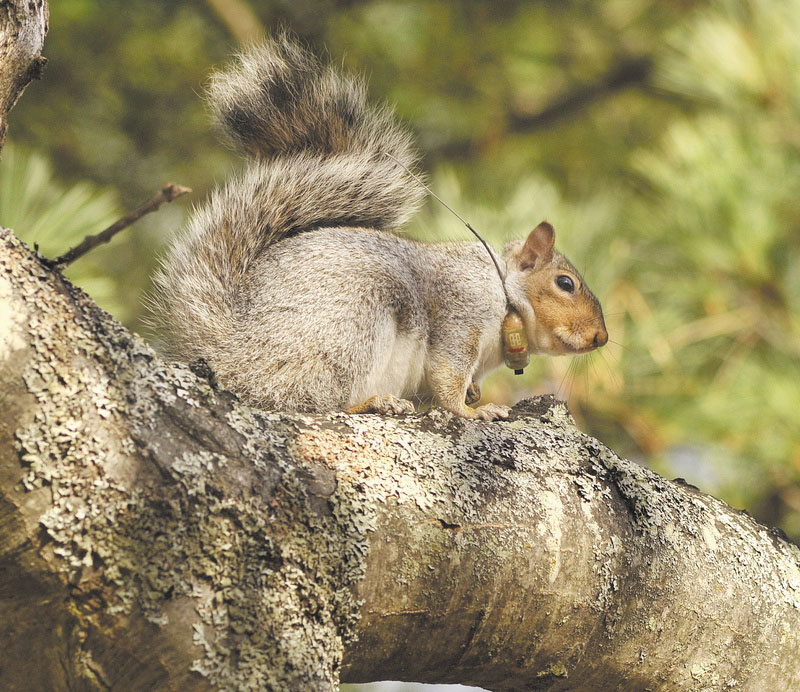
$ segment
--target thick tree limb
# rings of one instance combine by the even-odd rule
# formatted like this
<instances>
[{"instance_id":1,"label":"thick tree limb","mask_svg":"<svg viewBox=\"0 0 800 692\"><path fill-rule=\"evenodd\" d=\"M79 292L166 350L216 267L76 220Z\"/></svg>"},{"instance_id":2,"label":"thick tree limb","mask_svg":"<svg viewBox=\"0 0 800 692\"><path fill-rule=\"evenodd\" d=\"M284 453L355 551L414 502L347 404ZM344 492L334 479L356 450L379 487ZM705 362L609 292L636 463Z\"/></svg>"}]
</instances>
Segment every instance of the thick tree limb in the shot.
<instances>
[{"instance_id":1,"label":"thick tree limb","mask_svg":"<svg viewBox=\"0 0 800 692\"><path fill-rule=\"evenodd\" d=\"M7 115L30 80L40 78L46 60L41 56L45 36L48 29L49 9L45 0L6 0L0 4L0 150L4 145L8 125Z\"/></svg>"},{"instance_id":2,"label":"thick tree limb","mask_svg":"<svg viewBox=\"0 0 800 692\"><path fill-rule=\"evenodd\" d=\"M512 421L489 424L452 418L441 413L402 418L345 415L307 416L252 411L182 366L165 364L60 276L48 270L7 231L0 242L0 675L3 690L210 690L336 690L336 682L387 678L474 683L493 690L623 690L794 689L800 685L800 551L780 536L716 500L625 461L575 429L563 405L546 399L516 407Z\"/></svg>"}]
</instances>

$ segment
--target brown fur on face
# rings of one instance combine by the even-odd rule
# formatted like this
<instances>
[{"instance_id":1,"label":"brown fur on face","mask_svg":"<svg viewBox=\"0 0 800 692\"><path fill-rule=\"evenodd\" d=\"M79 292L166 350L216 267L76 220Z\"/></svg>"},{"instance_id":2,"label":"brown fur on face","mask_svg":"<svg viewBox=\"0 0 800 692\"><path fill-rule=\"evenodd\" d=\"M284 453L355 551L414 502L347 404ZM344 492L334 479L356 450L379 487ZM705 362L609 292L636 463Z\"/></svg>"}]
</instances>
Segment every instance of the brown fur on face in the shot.
<instances>
[{"instance_id":1,"label":"brown fur on face","mask_svg":"<svg viewBox=\"0 0 800 692\"><path fill-rule=\"evenodd\" d=\"M522 279L525 295L533 310L535 317L534 342L536 351L557 355L584 353L607 344L608 336L600 303L589 289L576 269L562 254L554 249L555 231L549 223L543 222L533 230L519 250L513 253L510 259L522 273Z\"/></svg>"}]
</instances>

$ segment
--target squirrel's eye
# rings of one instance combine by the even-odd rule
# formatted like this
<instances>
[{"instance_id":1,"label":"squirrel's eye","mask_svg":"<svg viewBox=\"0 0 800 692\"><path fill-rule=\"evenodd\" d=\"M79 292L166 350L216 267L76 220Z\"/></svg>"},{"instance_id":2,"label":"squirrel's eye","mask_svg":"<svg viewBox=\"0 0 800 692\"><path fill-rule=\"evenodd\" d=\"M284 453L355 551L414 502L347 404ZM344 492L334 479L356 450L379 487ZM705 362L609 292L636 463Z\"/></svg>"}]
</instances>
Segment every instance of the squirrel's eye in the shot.
<instances>
[{"instance_id":1,"label":"squirrel's eye","mask_svg":"<svg viewBox=\"0 0 800 692\"><path fill-rule=\"evenodd\" d=\"M574 283L571 277L564 275L559 275L556 279L556 283L559 288L569 293L573 293L575 289Z\"/></svg>"}]
</instances>

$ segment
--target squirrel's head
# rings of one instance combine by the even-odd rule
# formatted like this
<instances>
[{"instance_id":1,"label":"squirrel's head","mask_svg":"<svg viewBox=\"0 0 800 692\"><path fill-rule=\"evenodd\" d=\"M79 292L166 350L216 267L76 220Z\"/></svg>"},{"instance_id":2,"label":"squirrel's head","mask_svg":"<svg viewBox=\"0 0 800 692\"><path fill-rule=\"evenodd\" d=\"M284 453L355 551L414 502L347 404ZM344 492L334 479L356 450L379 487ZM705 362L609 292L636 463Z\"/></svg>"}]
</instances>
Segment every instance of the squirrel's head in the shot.
<instances>
[{"instance_id":1,"label":"squirrel's head","mask_svg":"<svg viewBox=\"0 0 800 692\"><path fill-rule=\"evenodd\" d=\"M576 268L555 248L555 230L544 220L524 240L510 244L504 252L509 279L513 277L514 288L525 293L523 318L530 308L533 314L527 316L528 336L534 351L553 355L585 353L605 345L608 337L600 303L586 285Z\"/></svg>"}]
</instances>

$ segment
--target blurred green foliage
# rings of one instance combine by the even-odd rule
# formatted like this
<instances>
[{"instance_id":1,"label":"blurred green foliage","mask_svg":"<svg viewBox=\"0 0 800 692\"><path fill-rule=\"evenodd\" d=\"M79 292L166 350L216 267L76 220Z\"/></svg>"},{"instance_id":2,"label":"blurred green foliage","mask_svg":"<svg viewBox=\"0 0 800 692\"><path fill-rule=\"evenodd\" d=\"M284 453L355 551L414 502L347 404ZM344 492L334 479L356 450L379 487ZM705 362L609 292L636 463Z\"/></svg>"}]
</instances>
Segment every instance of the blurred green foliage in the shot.
<instances>
[{"instance_id":1,"label":"blurred green foliage","mask_svg":"<svg viewBox=\"0 0 800 692\"><path fill-rule=\"evenodd\" d=\"M118 219L122 213L115 192L109 188L103 189L84 181L66 187L54 179L51 165L41 153L24 150L8 142L3 150L0 168L0 217L4 226L16 229L20 238L47 257L56 257L69 248L79 244L87 235L103 229ZM85 257L65 269L65 274L88 293L104 308L124 320L131 317L123 301L118 300L120 285L108 269L112 263L111 254L120 254L125 239L118 237L111 244Z\"/></svg>"},{"instance_id":2,"label":"blurred green foliage","mask_svg":"<svg viewBox=\"0 0 800 692\"><path fill-rule=\"evenodd\" d=\"M521 379L497 372L483 386L486 398L508 402L532 392L553 391L566 398L582 425L621 453L641 459L667 475L680 475L800 539L800 202L797 189L800 148L800 0L662 0L550 1L340 0L249 3L254 16L268 31L287 26L317 50L367 76L374 99L388 99L416 132L434 188L496 244L525 233L544 217L556 226L560 244L604 303L612 343L599 353L576 359L538 359ZM195 204L239 162L216 142L199 95L211 67L224 61L240 36L223 1L191 4L136 0L72 0L52 4L45 80L30 86L11 115L10 138L45 155L67 187L81 180L116 189L125 208L141 203L169 179L193 187ZM141 300L160 247L179 224L186 204L179 200L126 232L123 250L106 259L119 317L137 329L142 315ZM428 239L467 238L469 233L444 210L431 204L417 217L411 232ZM25 234L29 221L3 202L1 222ZM55 254L73 243L55 224L49 234L63 239ZM15 163L6 149L0 171Z\"/></svg>"}]
</instances>

